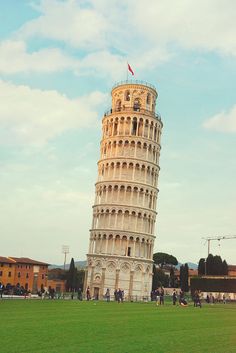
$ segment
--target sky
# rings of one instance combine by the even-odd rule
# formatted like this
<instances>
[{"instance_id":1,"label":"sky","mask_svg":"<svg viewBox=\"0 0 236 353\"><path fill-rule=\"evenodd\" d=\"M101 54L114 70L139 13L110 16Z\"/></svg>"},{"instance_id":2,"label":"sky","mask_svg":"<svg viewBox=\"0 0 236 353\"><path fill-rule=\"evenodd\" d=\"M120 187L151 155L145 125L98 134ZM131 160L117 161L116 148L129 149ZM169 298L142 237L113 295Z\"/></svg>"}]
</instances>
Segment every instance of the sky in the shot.
<instances>
[{"instance_id":1,"label":"sky","mask_svg":"<svg viewBox=\"0 0 236 353\"><path fill-rule=\"evenodd\" d=\"M162 133L159 184L159 196L157 205L156 238L154 250L175 255L180 262L198 262L200 258L207 256L207 246L202 238L231 235L236 235L236 43L236 1L229 0L151 0L147 2L140 0L117 1L105 0L0 0L0 216L1 256L24 256L54 264L63 264L62 245L69 245L68 259L85 260L88 249L98 161L101 135L101 123L104 112L111 107L111 89L114 84L126 79L128 61L134 71L134 80L143 80L154 85L158 92L157 110L161 115L164 126ZM236 264L236 239L211 242L211 253L219 255L230 264Z\"/></svg>"}]
</instances>

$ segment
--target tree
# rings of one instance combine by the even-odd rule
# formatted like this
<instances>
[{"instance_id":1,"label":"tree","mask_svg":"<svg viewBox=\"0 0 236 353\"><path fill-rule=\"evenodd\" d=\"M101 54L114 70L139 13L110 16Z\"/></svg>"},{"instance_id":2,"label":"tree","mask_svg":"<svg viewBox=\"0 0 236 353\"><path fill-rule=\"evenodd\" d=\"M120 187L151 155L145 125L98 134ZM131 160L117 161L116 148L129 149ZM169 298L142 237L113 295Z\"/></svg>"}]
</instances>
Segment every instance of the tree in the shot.
<instances>
[{"instance_id":1,"label":"tree","mask_svg":"<svg viewBox=\"0 0 236 353\"><path fill-rule=\"evenodd\" d=\"M209 275L213 275L214 273L214 256L211 254L209 254L206 261L206 274Z\"/></svg>"},{"instance_id":2,"label":"tree","mask_svg":"<svg viewBox=\"0 0 236 353\"><path fill-rule=\"evenodd\" d=\"M214 255L214 261L213 274L215 275L219 275L223 274L222 271L223 273L222 264L222 260L220 256L216 255L215 257Z\"/></svg>"},{"instance_id":3,"label":"tree","mask_svg":"<svg viewBox=\"0 0 236 353\"><path fill-rule=\"evenodd\" d=\"M206 269L205 264L205 260L206 259L202 258L199 260L198 267L198 275L203 275L207 274L205 272Z\"/></svg>"},{"instance_id":4,"label":"tree","mask_svg":"<svg viewBox=\"0 0 236 353\"><path fill-rule=\"evenodd\" d=\"M213 256L212 254L209 254L206 260L206 264L204 259L200 259L199 261L198 270L198 274L201 275L205 274L210 275L227 275L228 273L228 266L226 260L222 261L221 257L218 255ZM203 265L207 267L203 269ZM205 270L206 268L206 272Z\"/></svg>"},{"instance_id":5,"label":"tree","mask_svg":"<svg viewBox=\"0 0 236 353\"><path fill-rule=\"evenodd\" d=\"M222 263L222 274L224 275L228 275L228 265L226 261L224 260Z\"/></svg>"},{"instance_id":6,"label":"tree","mask_svg":"<svg viewBox=\"0 0 236 353\"><path fill-rule=\"evenodd\" d=\"M76 277L77 283L77 289L80 288L82 289L83 287L85 275L85 272L82 268L81 270L77 270L77 279Z\"/></svg>"},{"instance_id":7,"label":"tree","mask_svg":"<svg viewBox=\"0 0 236 353\"><path fill-rule=\"evenodd\" d=\"M167 274L166 276L162 269L156 268L155 263L153 266L153 277L152 290L154 290L160 287L168 287L168 284L169 280Z\"/></svg>"},{"instance_id":8,"label":"tree","mask_svg":"<svg viewBox=\"0 0 236 353\"><path fill-rule=\"evenodd\" d=\"M154 263L158 265L161 268L163 268L164 265L172 265L176 266L178 263L177 259L173 256L166 253L158 252L153 255L153 259Z\"/></svg>"},{"instance_id":9,"label":"tree","mask_svg":"<svg viewBox=\"0 0 236 353\"><path fill-rule=\"evenodd\" d=\"M185 265L181 265L180 268L180 287L182 291L187 292L189 291L188 276L189 276L188 273L189 270L188 265L186 262Z\"/></svg>"},{"instance_id":10,"label":"tree","mask_svg":"<svg viewBox=\"0 0 236 353\"><path fill-rule=\"evenodd\" d=\"M66 287L68 291L73 291L77 289L77 270L74 263L74 259L72 257L69 270L67 273L67 276Z\"/></svg>"},{"instance_id":11,"label":"tree","mask_svg":"<svg viewBox=\"0 0 236 353\"><path fill-rule=\"evenodd\" d=\"M170 287L175 288L177 285L176 281L176 277L174 273L174 269L172 266L170 270L169 285Z\"/></svg>"},{"instance_id":12,"label":"tree","mask_svg":"<svg viewBox=\"0 0 236 353\"><path fill-rule=\"evenodd\" d=\"M184 267L185 275L184 281L185 279L184 286L185 287L184 291L187 292L189 291L189 268L187 263L185 263Z\"/></svg>"}]
</instances>

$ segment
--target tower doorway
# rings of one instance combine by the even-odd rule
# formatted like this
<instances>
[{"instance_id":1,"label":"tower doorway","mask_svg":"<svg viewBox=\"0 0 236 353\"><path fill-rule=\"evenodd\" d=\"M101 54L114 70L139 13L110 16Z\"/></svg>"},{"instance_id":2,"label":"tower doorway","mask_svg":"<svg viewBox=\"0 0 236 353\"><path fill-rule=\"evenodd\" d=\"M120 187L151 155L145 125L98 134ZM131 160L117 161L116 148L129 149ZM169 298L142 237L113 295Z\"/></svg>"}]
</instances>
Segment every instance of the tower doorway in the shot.
<instances>
[{"instance_id":1,"label":"tower doorway","mask_svg":"<svg viewBox=\"0 0 236 353\"><path fill-rule=\"evenodd\" d=\"M99 299L99 287L94 287L94 299L97 300Z\"/></svg>"}]
</instances>

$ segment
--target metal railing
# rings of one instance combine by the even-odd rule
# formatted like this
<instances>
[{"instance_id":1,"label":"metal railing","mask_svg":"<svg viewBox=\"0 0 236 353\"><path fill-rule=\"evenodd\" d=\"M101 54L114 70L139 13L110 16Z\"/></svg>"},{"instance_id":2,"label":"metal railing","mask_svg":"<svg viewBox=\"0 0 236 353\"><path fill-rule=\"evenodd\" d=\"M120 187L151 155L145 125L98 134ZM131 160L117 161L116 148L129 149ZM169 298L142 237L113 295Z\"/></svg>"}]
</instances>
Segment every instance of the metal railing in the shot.
<instances>
[{"instance_id":1,"label":"metal railing","mask_svg":"<svg viewBox=\"0 0 236 353\"><path fill-rule=\"evenodd\" d=\"M130 107L121 107L114 109L110 109L104 112L104 116L108 116L114 113L131 112L136 112L141 113L152 116L161 121L161 115L158 113L148 110L142 108Z\"/></svg>"},{"instance_id":2,"label":"metal railing","mask_svg":"<svg viewBox=\"0 0 236 353\"><path fill-rule=\"evenodd\" d=\"M155 86L147 82L140 80L125 80L123 81L117 82L112 88L112 90L117 87L122 85L129 84L138 84L143 85L152 89L156 91L156 90Z\"/></svg>"}]
</instances>

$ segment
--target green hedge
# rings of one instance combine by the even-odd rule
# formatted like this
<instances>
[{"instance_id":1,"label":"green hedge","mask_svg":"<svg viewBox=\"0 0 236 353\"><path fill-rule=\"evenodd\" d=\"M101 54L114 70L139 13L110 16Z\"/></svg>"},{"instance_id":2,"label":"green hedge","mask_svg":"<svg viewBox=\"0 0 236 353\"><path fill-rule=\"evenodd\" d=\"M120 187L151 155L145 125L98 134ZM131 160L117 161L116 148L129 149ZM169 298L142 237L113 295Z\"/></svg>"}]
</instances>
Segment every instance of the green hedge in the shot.
<instances>
[{"instance_id":1,"label":"green hedge","mask_svg":"<svg viewBox=\"0 0 236 353\"><path fill-rule=\"evenodd\" d=\"M206 292L221 292L232 293L236 293L236 277L235 279L229 278L204 278L196 277L190 279L191 292L193 292L196 290L200 290Z\"/></svg>"}]
</instances>

